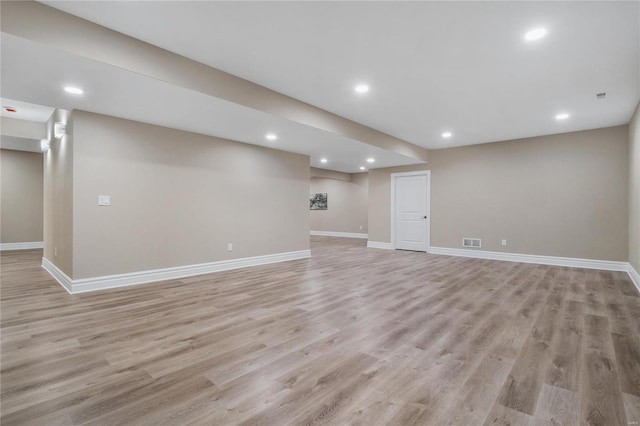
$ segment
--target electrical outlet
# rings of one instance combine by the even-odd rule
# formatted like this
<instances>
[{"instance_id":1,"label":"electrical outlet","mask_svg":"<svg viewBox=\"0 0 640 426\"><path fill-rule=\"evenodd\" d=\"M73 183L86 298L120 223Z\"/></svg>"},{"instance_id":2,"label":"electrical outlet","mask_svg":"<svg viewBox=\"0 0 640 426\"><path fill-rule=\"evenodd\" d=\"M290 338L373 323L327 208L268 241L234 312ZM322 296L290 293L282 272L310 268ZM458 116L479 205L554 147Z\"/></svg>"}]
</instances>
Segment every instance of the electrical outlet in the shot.
<instances>
[{"instance_id":1,"label":"electrical outlet","mask_svg":"<svg viewBox=\"0 0 640 426\"><path fill-rule=\"evenodd\" d=\"M359 229L362 230L363 230L363 225L360 225Z\"/></svg>"},{"instance_id":2,"label":"electrical outlet","mask_svg":"<svg viewBox=\"0 0 640 426\"><path fill-rule=\"evenodd\" d=\"M110 196L108 195L99 195L98 198L98 205L101 206L110 206Z\"/></svg>"},{"instance_id":3,"label":"electrical outlet","mask_svg":"<svg viewBox=\"0 0 640 426\"><path fill-rule=\"evenodd\" d=\"M54 257L57 257L57 251L58 253L57 247L54 247Z\"/></svg>"},{"instance_id":4,"label":"electrical outlet","mask_svg":"<svg viewBox=\"0 0 640 426\"><path fill-rule=\"evenodd\" d=\"M232 252L233 251L233 247L232 243L228 243L227 246L227 250L228 252Z\"/></svg>"},{"instance_id":5,"label":"electrical outlet","mask_svg":"<svg viewBox=\"0 0 640 426\"><path fill-rule=\"evenodd\" d=\"M507 246L507 241L506 239L502 239L501 243L503 247L504 246Z\"/></svg>"}]
</instances>

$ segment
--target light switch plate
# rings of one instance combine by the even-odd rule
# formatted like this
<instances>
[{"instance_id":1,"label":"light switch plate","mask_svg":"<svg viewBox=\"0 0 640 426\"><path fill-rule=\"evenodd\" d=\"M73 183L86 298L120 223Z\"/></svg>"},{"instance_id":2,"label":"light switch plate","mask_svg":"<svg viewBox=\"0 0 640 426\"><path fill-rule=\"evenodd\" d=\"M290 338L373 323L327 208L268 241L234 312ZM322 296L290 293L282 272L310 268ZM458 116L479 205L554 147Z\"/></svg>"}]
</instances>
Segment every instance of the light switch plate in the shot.
<instances>
[{"instance_id":1,"label":"light switch plate","mask_svg":"<svg viewBox=\"0 0 640 426\"><path fill-rule=\"evenodd\" d=\"M98 198L98 205L101 206L110 206L110 196L108 195L99 195Z\"/></svg>"}]
</instances>

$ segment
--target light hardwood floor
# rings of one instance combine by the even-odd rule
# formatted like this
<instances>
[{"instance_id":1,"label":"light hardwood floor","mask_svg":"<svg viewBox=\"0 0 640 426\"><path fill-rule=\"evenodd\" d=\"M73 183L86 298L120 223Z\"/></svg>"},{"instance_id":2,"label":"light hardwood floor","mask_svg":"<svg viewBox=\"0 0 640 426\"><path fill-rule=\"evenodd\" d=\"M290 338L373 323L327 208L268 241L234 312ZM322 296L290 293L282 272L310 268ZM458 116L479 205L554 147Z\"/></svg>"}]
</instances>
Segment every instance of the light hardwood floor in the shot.
<instances>
[{"instance_id":1,"label":"light hardwood floor","mask_svg":"<svg viewBox=\"0 0 640 426\"><path fill-rule=\"evenodd\" d=\"M640 296L625 273L609 272L369 249L359 240L313 237L311 259L94 293L70 296L40 268L41 251L2 253L1 311L1 425L27 424L280 425L290 424L375 425L521 425L638 425L640 421Z\"/></svg>"}]
</instances>

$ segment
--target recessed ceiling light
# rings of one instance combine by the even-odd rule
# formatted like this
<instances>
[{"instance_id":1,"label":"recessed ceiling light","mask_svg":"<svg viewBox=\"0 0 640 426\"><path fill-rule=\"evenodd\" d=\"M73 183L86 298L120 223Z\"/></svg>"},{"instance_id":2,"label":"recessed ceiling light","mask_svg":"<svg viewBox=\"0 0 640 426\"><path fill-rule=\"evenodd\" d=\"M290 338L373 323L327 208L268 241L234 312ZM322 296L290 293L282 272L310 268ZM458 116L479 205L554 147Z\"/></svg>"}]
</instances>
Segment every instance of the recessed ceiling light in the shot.
<instances>
[{"instance_id":1,"label":"recessed ceiling light","mask_svg":"<svg viewBox=\"0 0 640 426\"><path fill-rule=\"evenodd\" d=\"M527 32L524 37L526 41L532 41L540 39L546 35L547 30L544 28L537 28Z\"/></svg>"},{"instance_id":2,"label":"recessed ceiling light","mask_svg":"<svg viewBox=\"0 0 640 426\"><path fill-rule=\"evenodd\" d=\"M329 161L325 158L321 158L320 161L322 163L326 163Z\"/></svg>"},{"instance_id":3,"label":"recessed ceiling light","mask_svg":"<svg viewBox=\"0 0 640 426\"><path fill-rule=\"evenodd\" d=\"M5 111L12 113L16 113L18 111L14 108L9 106L4 106Z\"/></svg>"},{"instance_id":4,"label":"recessed ceiling light","mask_svg":"<svg viewBox=\"0 0 640 426\"><path fill-rule=\"evenodd\" d=\"M564 120L570 117L571 116L567 113L559 113L561 114L557 114L555 117L556 120Z\"/></svg>"},{"instance_id":5,"label":"recessed ceiling light","mask_svg":"<svg viewBox=\"0 0 640 426\"><path fill-rule=\"evenodd\" d=\"M367 169L363 166L359 166L361 167L359 169L364 171L365 170Z\"/></svg>"},{"instance_id":6,"label":"recessed ceiling light","mask_svg":"<svg viewBox=\"0 0 640 426\"><path fill-rule=\"evenodd\" d=\"M441 136L444 138L450 138L452 135L452 133L447 131L448 132L443 132Z\"/></svg>"},{"instance_id":7,"label":"recessed ceiling light","mask_svg":"<svg viewBox=\"0 0 640 426\"><path fill-rule=\"evenodd\" d=\"M77 87L71 86L65 86L64 89L67 93L78 95L80 95L84 93L82 89Z\"/></svg>"},{"instance_id":8,"label":"recessed ceiling light","mask_svg":"<svg viewBox=\"0 0 640 426\"><path fill-rule=\"evenodd\" d=\"M277 135L273 133L269 133L265 135L266 139L272 141L277 139Z\"/></svg>"},{"instance_id":9,"label":"recessed ceiling light","mask_svg":"<svg viewBox=\"0 0 640 426\"><path fill-rule=\"evenodd\" d=\"M375 161L375 159L373 158L368 158L365 160L369 163L374 163Z\"/></svg>"},{"instance_id":10,"label":"recessed ceiling light","mask_svg":"<svg viewBox=\"0 0 640 426\"><path fill-rule=\"evenodd\" d=\"M365 84L360 84L356 86L355 86L354 90L358 93L363 94L368 92L369 90L369 86Z\"/></svg>"}]
</instances>

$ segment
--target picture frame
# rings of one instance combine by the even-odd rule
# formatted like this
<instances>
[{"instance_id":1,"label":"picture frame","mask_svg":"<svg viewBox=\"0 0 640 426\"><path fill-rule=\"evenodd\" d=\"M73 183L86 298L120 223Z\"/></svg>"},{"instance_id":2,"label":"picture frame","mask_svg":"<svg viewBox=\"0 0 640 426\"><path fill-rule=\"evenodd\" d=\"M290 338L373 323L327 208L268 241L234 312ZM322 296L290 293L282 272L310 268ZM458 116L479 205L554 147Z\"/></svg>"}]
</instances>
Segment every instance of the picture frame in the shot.
<instances>
[{"instance_id":1,"label":"picture frame","mask_svg":"<svg viewBox=\"0 0 640 426\"><path fill-rule=\"evenodd\" d=\"M328 204L327 193L314 193L310 195L310 210L328 210Z\"/></svg>"}]
</instances>

